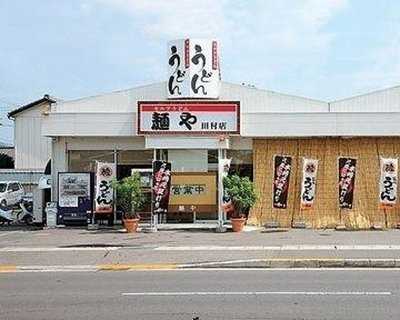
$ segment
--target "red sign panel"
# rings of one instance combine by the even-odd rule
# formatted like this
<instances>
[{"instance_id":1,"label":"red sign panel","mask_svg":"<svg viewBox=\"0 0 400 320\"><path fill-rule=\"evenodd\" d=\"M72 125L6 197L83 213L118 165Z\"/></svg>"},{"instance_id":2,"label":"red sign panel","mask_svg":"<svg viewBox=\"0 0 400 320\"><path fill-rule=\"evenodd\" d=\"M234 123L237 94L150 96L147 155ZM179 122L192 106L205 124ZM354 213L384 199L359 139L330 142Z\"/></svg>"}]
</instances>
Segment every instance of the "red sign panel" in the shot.
<instances>
[{"instance_id":1,"label":"red sign panel","mask_svg":"<svg viewBox=\"0 0 400 320\"><path fill-rule=\"evenodd\" d=\"M139 134L219 134L240 134L240 103L236 101L206 101L202 102L198 101L144 101L138 103L138 121L137 126Z\"/></svg>"},{"instance_id":2,"label":"red sign panel","mask_svg":"<svg viewBox=\"0 0 400 320\"><path fill-rule=\"evenodd\" d=\"M184 53L185 63L185 67L187 70L190 66L190 54L189 39L186 39L184 43Z\"/></svg>"}]
</instances>

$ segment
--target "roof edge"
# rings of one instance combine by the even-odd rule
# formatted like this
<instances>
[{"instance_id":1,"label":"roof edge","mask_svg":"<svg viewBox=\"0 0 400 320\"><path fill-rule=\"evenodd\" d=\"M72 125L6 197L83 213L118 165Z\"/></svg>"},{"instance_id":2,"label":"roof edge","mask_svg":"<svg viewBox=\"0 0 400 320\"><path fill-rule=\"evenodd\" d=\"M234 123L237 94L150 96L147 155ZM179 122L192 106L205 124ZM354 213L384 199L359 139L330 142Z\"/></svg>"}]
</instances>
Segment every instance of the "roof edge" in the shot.
<instances>
[{"instance_id":1,"label":"roof edge","mask_svg":"<svg viewBox=\"0 0 400 320\"><path fill-rule=\"evenodd\" d=\"M35 106L44 102L48 102L51 104L56 102L56 100L52 98L47 94L46 94L43 96L44 97L37 100L22 106L9 112L7 116L10 119L14 117L19 113L20 113Z\"/></svg>"}]
</instances>

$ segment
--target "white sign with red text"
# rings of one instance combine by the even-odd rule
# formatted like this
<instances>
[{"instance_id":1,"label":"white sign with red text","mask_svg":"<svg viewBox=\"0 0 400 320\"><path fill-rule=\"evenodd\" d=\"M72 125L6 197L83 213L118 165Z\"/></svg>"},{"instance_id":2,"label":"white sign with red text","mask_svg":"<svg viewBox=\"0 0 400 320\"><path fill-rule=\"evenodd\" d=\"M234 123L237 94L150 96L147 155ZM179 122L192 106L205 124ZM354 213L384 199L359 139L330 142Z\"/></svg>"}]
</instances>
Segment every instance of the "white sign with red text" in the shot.
<instances>
[{"instance_id":1,"label":"white sign with red text","mask_svg":"<svg viewBox=\"0 0 400 320\"><path fill-rule=\"evenodd\" d=\"M97 213L111 213L113 210L113 197L112 180L116 178L116 167L114 163L97 162L96 183L96 193L95 204Z\"/></svg>"},{"instance_id":2,"label":"white sign with red text","mask_svg":"<svg viewBox=\"0 0 400 320\"><path fill-rule=\"evenodd\" d=\"M138 102L138 120L137 127L138 134L183 134L187 133L196 134L240 134L240 103L233 101L216 101L198 102L185 101L179 102L165 101L151 102L145 101L143 102Z\"/></svg>"}]
</instances>

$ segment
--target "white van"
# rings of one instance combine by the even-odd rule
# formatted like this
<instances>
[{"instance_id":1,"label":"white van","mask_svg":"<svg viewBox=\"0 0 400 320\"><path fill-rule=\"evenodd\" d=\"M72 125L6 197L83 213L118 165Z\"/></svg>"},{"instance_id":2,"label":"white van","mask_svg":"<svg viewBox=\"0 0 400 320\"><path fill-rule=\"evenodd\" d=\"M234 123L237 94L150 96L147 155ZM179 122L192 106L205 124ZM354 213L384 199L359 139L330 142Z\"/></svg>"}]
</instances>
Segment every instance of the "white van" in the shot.
<instances>
[{"instance_id":1,"label":"white van","mask_svg":"<svg viewBox=\"0 0 400 320\"><path fill-rule=\"evenodd\" d=\"M5 207L12 206L21 202L24 194L24 190L22 186L19 182L15 181L0 181L0 207Z\"/></svg>"}]
</instances>

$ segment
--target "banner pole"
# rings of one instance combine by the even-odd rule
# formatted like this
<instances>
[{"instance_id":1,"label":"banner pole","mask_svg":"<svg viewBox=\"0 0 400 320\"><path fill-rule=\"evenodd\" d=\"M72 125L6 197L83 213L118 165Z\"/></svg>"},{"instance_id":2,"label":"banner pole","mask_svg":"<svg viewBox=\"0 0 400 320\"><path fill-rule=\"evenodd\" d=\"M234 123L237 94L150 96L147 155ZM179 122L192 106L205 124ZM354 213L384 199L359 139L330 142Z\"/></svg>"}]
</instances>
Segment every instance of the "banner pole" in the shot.
<instances>
[{"instance_id":1,"label":"banner pole","mask_svg":"<svg viewBox=\"0 0 400 320\"><path fill-rule=\"evenodd\" d=\"M154 213L154 193L153 186L154 188L153 181L153 177L152 175L151 184L151 217L150 222L151 220L151 227L150 225L151 230L156 231L157 231L158 219L158 218ZM154 161L158 160L157 159L157 150L155 149L153 149L153 154L152 171L153 175L154 173Z\"/></svg>"},{"instance_id":2,"label":"banner pole","mask_svg":"<svg viewBox=\"0 0 400 320\"><path fill-rule=\"evenodd\" d=\"M115 225L117 222L117 210L116 199L117 199L116 195L116 191L113 187L113 224ZM118 166L117 162L118 160L117 151L115 148L113 151L113 157L115 168L115 176L117 180L118 178Z\"/></svg>"},{"instance_id":3,"label":"banner pole","mask_svg":"<svg viewBox=\"0 0 400 320\"><path fill-rule=\"evenodd\" d=\"M223 193L223 169L221 165L221 159L223 159L223 150L222 148L218 148L218 226L217 231L219 232L223 232L223 222L224 224L223 217L222 203Z\"/></svg>"}]
</instances>

